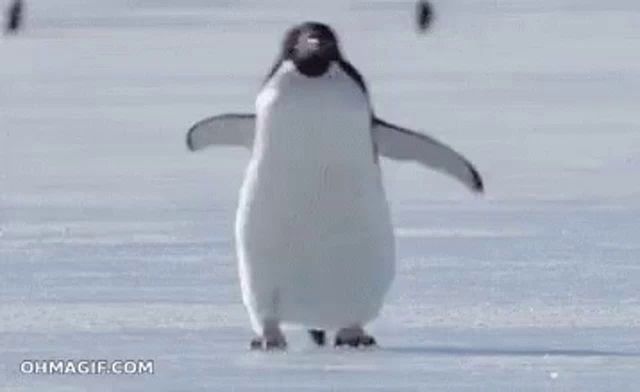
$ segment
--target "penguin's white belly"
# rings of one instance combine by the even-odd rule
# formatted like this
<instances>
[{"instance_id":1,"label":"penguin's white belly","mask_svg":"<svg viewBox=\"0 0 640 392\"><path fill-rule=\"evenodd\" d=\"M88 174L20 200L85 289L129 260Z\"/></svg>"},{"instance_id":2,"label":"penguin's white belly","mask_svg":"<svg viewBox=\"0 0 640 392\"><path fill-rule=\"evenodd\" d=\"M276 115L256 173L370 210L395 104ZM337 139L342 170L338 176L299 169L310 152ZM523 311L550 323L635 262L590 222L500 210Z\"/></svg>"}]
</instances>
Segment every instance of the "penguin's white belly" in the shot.
<instances>
[{"instance_id":1,"label":"penguin's white belly","mask_svg":"<svg viewBox=\"0 0 640 392\"><path fill-rule=\"evenodd\" d=\"M363 324L377 316L394 275L394 241L386 198L382 187L380 171L375 161L370 133L370 116L367 102L357 96L359 92L354 84L345 84L344 76L331 73L325 81L292 76L288 81L290 89L274 90L267 87L258 101L258 127L253 154L241 193L236 225L236 233L243 298L256 329L264 321L271 320L306 325L312 327L336 328ZM299 107L313 107L312 112L301 111ZM314 91L314 94L296 95L300 91ZM302 90L296 84L307 83Z\"/></svg>"},{"instance_id":2,"label":"penguin's white belly","mask_svg":"<svg viewBox=\"0 0 640 392\"><path fill-rule=\"evenodd\" d=\"M281 321L323 327L340 327L365 323L377 315L393 275L393 239L385 200L380 188L358 181L353 176L342 174L343 168L326 167L322 170L295 170L263 179L270 184L261 183L256 187L254 197L241 203L238 226L238 244L242 248L240 261L245 304L262 319L274 318Z\"/></svg>"}]
</instances>

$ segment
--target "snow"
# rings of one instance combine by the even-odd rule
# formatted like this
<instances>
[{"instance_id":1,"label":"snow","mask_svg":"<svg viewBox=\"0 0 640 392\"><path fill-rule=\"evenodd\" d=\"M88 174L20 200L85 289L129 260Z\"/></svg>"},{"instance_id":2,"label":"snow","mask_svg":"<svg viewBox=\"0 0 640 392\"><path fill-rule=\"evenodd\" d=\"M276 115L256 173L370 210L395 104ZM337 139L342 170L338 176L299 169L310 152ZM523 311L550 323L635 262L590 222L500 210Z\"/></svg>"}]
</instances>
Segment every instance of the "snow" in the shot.
<instances>
[{"instance_id":1,"label":"snow","mask_svg":"<svg viewBox=\"0 0 640 392\"><path fill-rule=\"evenodd\" d=\"M636 107L640 97L639 4L634 0L491 1L469 0L434 1L436 16L432 31L420 36L413 25L413 2L365 1L161 1L35 0L28 2L27 30L22 35L0 39L0 389L12 391L155 390L525 390L635 391L640 378L640 122ZM291 350L281 355L248 352L251 329L240 300L232 238L237 193L248 155L239 148L188 154L184 142L186 128L204 116L229 111L251 111L258 86L273 61L283 30L307 18L328 21L338 29L348 56L367 78L377 113L383 118L430 133L466 155L484 175L487 194L476 198L454 181L414 166L382 162L398 240L398 274L381 317L369 327L382 347L361 352L313 348L300 330L288 331ZM143 376L41 376L19 374L22 359L155 359L156 374Z\"/></svg>"}]
</instances>

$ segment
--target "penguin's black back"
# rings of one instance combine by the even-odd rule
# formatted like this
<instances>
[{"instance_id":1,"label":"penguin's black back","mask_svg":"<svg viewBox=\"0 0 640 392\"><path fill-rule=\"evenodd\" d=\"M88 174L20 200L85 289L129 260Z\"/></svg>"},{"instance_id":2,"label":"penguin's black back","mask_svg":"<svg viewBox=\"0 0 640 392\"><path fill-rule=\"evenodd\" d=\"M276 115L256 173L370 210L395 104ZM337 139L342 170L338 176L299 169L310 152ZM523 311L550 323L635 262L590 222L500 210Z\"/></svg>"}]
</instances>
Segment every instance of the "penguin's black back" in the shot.
<instances>
[{"instance_id":1,"label":"penguin's black back","mask_svg":"<svg viewBox=\"0 0 640 392\"><path fill-rule=\"evenodd\" d=\"M23 9L23 5L21 0L16 0L10 7L7 14L7 20L8 18L6 29L8 33L14 33L18 31L21 27L22 23Z\"/></svg>"},{"instance_id":2,"label":"penguin's black back","mask_svg":"<svg viewBox=\"0 0 640 392\"><path fill-rule=\"evenodd\" d=\"M428 1L424 0L419 0L416 7L416 21L417 27L420 31L424 31L428 29L433 19L433 9L431 5Z\"/></svg>"}]
</instances>

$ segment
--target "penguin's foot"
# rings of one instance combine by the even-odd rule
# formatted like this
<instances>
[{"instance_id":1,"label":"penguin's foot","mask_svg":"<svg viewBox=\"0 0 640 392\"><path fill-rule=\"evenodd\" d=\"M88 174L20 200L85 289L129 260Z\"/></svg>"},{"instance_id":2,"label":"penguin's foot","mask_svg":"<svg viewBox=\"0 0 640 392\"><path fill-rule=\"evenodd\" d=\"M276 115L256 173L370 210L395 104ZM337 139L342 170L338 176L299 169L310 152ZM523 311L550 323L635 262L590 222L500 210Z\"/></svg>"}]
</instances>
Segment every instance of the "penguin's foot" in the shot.
<instances>
[{"instance_id":1,"label":"penguin's foot","mask_svg":"<svg viewBox=\"0 0 640 392\"><path fill-rule=\"evenodd\" d=\"M374 338L366 333L361 327L347 327L339 330L335 338L334 346L339 347L346 345L352 347L366 347L375 346L376 342Z\"/></svg>"},{"instance_id":2,"label":"penguin's foot","mask_svg":"<svg viewBox=\"0 0 640 392\"><path fill-rule=\"evenodd\" d=\"M268 338L263 336L259 336L252 339L250 345L251 350L260 350L264 351L281 350L285 350L287 346L286 340L284 338L280 339L276 339Z\"/></svg>"},{"instance_id":3,"label":"penguin's foot","mask_svg":"<svg viewBox=\"0 0 640 392\"><path fill-rule=\"evenodd\" d=\"M308 332L313 342L318 346L324 346L326 342L326 333L324 330L318 329L310 329Z\"/></svg>"},{"instance_id":4,"label":"penguin's foot","mask_svg":"<svg viewBox=\"0 0 640 392\"><path fill-rule=\"evenodd\" d=\"M287 346L286 340L277 322L269 321L271 322L265 322L263 328L263 334L251 340L250 347L253 350L261 350L265 351L278 350L285 350Z\"/></svg>"}]
</instances>

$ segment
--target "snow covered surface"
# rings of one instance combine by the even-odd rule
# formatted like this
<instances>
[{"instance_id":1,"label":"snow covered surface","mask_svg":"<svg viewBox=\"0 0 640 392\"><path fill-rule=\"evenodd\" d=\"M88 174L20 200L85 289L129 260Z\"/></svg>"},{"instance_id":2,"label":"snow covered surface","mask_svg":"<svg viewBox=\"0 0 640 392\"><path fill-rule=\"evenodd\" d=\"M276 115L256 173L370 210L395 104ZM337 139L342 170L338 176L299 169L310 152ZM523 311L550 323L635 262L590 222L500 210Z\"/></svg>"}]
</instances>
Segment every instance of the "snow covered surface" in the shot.
<instances>
[{"instance_id":1,"label":"snow covered surface","mask_svg":"<svg viewBox=\"0 0 640 392\"><path fill-rule=\"evenodd\" d=\"M437 22L426 36L415 33L412 1L327 1L28 0L28 29L20 36L0 39L0 389L61 391L140 390L337 390L636 391L640 382L640 36L640 3L634 0L468 0L434 1ZM218 112L252 110L255 92L272 62L285 27L308 18L331 22L341 35L347 55L367 78L379 116L430 133L467 155L485 176L487 195L475 198L454 181L413 166L384 162L385 178L398 237L398 274L382 316L369 327L382 347L364 352L313 348L300 330L289 331L291 349L283 355L248 352L252 332L240 300L232 240L236 196L248 154L240 150L213 150L189 155L184 145L185 130L196 120ZM18 373L21 359L100 359L152 358L157 362L155 376L37 376Z\"/></svg>"}]
</instances>

